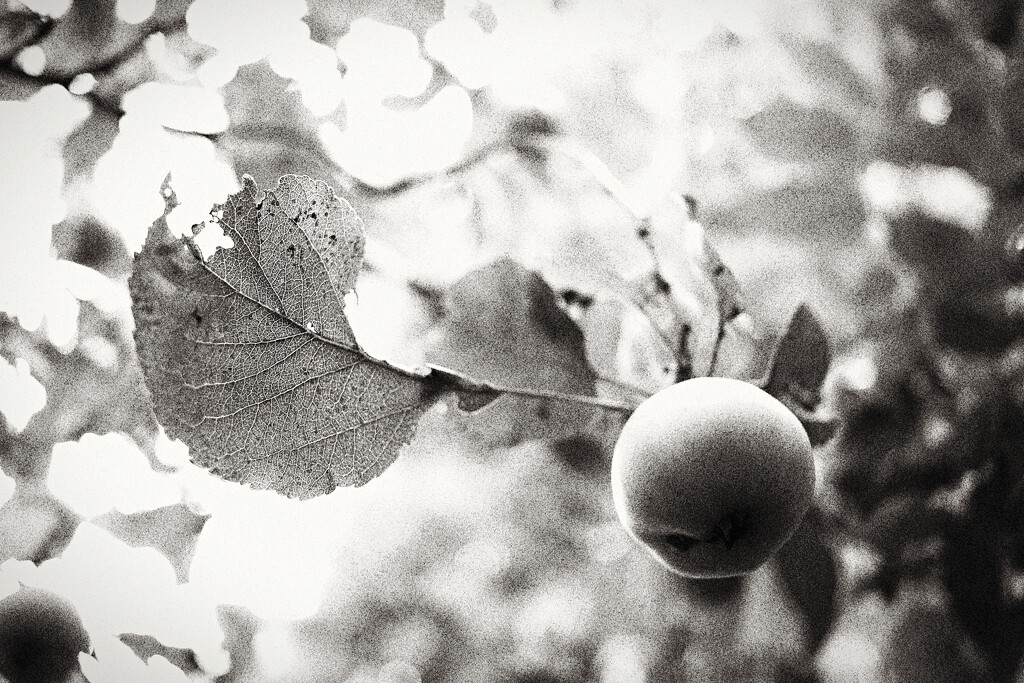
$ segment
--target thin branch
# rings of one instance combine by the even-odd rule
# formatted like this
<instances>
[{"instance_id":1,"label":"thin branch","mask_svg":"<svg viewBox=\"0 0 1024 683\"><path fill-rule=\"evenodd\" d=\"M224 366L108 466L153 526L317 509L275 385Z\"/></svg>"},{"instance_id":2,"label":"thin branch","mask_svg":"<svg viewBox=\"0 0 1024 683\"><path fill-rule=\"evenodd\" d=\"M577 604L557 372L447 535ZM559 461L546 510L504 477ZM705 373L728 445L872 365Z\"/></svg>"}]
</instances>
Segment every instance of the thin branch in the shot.
<instances>
[{"instance_id":1,"label":"thin branch","mask_svg":"<svg viewBox=\"0 0 1024 683\"><path fill-rule=\"evenodd\" d=\"M651 396L651 392L624 381L601 375L596 376L597 381L630 393L647 398Z\"/></svg>"},{"instance_id":2,"label":"thin branch","mask_svg":"<svg viewBox=\"0 0 1024 683\"><path fill-rule=\"evenodd\" d=\"M549 400L572 404L586 405L620 413L629 416L638 406L624 403L602 397L581 395L541 390L518 389L498 386L493 386L491 389L507 394L530 398Z\"/></svg>"},{"instance_id":3,"label":"thin branch","mask_svg":"<svg viewBox=\"0 0 1024 683\"><path fill-rule=\"evenodd\" d=\"M677 355L677 363L678 363L675 374L675 380L677 383L693 378L693 364L688 350L690 335L692 331L692 327L688 324L684 324L679 336L679 347ZM683 360L679 360L678 356L682 356Z\"/></svg>"},{"instance_id":4,"label":"thin branch","mask_svg":"<svg viewBox=\"0 0 1024 683\"><path fill-rule=\"evenodd\" d=\"M712 355L709 366L708 376L714 376L717 366L720 349L726 333L726 326L727 322L723 316L719 316L718 332L715 344L712 351Z\"/></svg>"},{"instance_id":5,"label":"thin branch","mask_svg":"<svg viewBox=\"0 0 1024 683\"><path fill-rule=\"evenodd\" d=\"M442 176L452 176L464 173L487 160L491 156L499 152L510 150L509 144L503 140L489 143L474 151L458 162L439 171L408 177L390 185L384 186L377 186L366 183L356 178L352 178L353 189L363 194L378 197L391 197L412 189L435 181Z\"/></svg>"},{"instance_id":6,"label":"thin branch","mask_svg":"<svg viewBox=\"0 0 1024 683\"><path fill-rule=\"evenodd\" d=\"M427 373L423 375L396 368L400 372L430 383L431 390L436 396L446 392L481 395L495 398L502 394L517 396L533 399L549 400L576 405L584 405L622 414L628 416L634 411L638 404L629 404L607 398L542 390L515 388L499 385L469 377L460 373L438 366L427 364Z\"/></svg>"}]
</instances>

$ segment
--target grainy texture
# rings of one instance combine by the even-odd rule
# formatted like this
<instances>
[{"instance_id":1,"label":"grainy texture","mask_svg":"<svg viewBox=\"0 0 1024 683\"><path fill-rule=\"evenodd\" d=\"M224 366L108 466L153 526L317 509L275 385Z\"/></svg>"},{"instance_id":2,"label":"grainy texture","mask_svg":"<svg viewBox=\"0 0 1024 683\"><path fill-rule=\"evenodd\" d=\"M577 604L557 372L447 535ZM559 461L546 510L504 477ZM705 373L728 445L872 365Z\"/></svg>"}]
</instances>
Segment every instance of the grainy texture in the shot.
<instances>
[{"instance_id":1,"label":"grainy texture","mask_svg":"<svg viewBox=\"0 0 1024 683\"><path fill-rule=\"evenodd\" d=\"M344 295L352 289L362 258L364 238L361 223L352 208L325 184L302 176L282 176L277 187L259 198L255 181L246 176L242 190L211 212L234 244L202 259L193 240L172 238L162 217L152 225L130 282L136 326L135 338L156 414L170 436L188 443L194 462L223 478L301 498L328 493L338 486L363 485L386 469L412 436L419 417L437 398L424 379L366 355L359 347L344 313Z\"/></svg>"},{"instance_id":2,"label":"grainy texture","mask_svg":"<svg viewBox=\"0 0 1024 683\"><path fill-rule=\"evenodd\" d=\"M800 305L795 312L785 333L777 345L772 368L764 390L783 401L786 396L803 409L814 410L820 399L820 392L830 365L831 353L827 336L818 320L806 305Z\"/></svg>"}]
</instances>

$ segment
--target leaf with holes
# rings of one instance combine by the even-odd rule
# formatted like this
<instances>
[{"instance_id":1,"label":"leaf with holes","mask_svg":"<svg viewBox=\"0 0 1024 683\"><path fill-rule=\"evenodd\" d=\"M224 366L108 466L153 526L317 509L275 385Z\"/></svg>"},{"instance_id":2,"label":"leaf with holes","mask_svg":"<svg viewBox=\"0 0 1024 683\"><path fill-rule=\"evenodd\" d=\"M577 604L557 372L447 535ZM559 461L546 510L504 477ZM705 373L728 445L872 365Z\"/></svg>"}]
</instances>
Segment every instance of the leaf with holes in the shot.
<instances>
[{"instance_id":1,"label":"leaf with holes","mask_svg":"<svg viewBox=\"0 0 1024 683\"><path fill-rule=\"evenodd\" d=\"M328 493L338 486L361 486L383 472L412 438L418 419L438 398L452 391L477 398L474 407L497 394L450 372L405 370L367 355L359 345L344 314L344 296L352 290L362 261L364 238L361 222L351 207L323 183L303 176L282 176L276 189L261 194L252 178L245 176L242 189L210 213L234 244L204 258L192 237L173 238L163 217L152 225L130 281L138 353L157 417L170 435L188 444L194 462L223 478L301 498ZM168 211L174 206L173 193L165 186Z\"/></svg>"}]
</instances>

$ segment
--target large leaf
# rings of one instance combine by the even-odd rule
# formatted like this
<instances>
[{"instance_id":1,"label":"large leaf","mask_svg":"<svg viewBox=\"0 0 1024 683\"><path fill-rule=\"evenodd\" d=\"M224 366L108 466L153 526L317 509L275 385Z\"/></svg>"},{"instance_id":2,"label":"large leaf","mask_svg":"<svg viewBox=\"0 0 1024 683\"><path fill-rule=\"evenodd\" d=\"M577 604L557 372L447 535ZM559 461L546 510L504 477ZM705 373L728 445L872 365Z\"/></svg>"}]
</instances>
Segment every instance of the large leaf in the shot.
<instances>
[{"instance_id":1,"label":"large leaf","mask_svg":"<svg viewBox=\"0 0 1024 683\"><path fill-rule=\"evenodd\" d=\"M171 436L188 444L194 462L223 478L301 498L328 493L338 486L365 484L386 469L410 439L421 414L454 386L471 387L467 380L443 371L410 372L369 356L361 349L344 314L344 297L353 287L362 259L364 240L361 222L351 207L325 184L302 176L282 176L277 188L260 196L254 180L246 175L242 189L210 213L234 244L204 258L192 237L172 238L163 217L152 225L130 281L139 356L156 415ZM474 409L496 394L473 384ZM175 201L167 188L168 212Z\"/></svg>"}]
</instances>

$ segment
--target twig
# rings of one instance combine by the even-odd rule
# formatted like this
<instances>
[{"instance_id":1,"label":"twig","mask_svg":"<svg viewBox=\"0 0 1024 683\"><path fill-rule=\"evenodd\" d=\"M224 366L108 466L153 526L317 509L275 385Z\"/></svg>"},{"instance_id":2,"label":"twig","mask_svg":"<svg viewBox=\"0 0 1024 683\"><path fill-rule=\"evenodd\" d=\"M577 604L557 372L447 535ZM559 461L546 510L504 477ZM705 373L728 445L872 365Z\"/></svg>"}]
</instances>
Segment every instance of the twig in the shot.
<instances>
[{"instance_id":1,"label":"twig","mask_svg":"<svg viewBox=\"0 0 1024 683\"><path fill-rule=\"evenodd\" d=\"M678 363L675 374L675 380L677 383L693 378L693 364L688 351L689 340L692 329L690 325L684 324L679 336L679 348L677 356L677 364ZM678 358L681 354L682 360Z\"/></svg>"},{"instance_id":2,"label":"twig","mask_svg":"<svg viewBox=\"0 0 1024 683\"><path fill-rule=\"evenodd\" d=\"M353 190L368 195L378 197L391 197L414 188L434 181L441 176L452 176L466 172L483 162L496 153L509 150L511 146L504 140L489 143L472 152L462 160L439 171L406 178L387 186L377 186L366 183L356 178L352 178Z\"/></svg>"},{"instance_id":3,"label":"twig","mask_svg":"<svg viewBox=\"0 0 1024 683\"><path fill-rule=\"evenodd\" d=\"M637 406L602 397L573 394L551 391L507 387L476 379L439 366L427 364L427 373L412 372L382 361L373 359L378 363L403 374L429 382L436 396L446 392L483 395L496 397L503 394L535 399L549 400L578 405L585 405L623 414L629 416Z\"/></svg>"},{"instance_id":4,"label":"twig","mask_svg":"<svg viewBox=\"0 0 1024 683\"><path fill-rule=\"evenodd\" d=\"M714 376L717 366L720 349L725 336L727 320L723 316L719 316L718 331L717 337L712 351L712 355L709 366L708 376Z\"/></svg>"},{"instance_id":5,"label":"twig","mask_svg":"<svg viewBox=\"0 0 1024 683\"><path fill-rule=\"evenodd\" d=\"M551 400L566 403L587 405L624 414L628 416L635 410L636 406L601 397L572 394L542 390L518 389L491 385L491 390L507 394L529 398Z\"/></svg>"},{"instance_id":6,"label":"twig","mask_svg":"<svg viewBox=\"0 0 1024 683\"><path fill-rule=\"evenodd\" d=\"M624 381L601 375L597 375L596 380L598 381L631 393L647 398L651 396L651 392Z\"/></svg>"}]
</instances>

